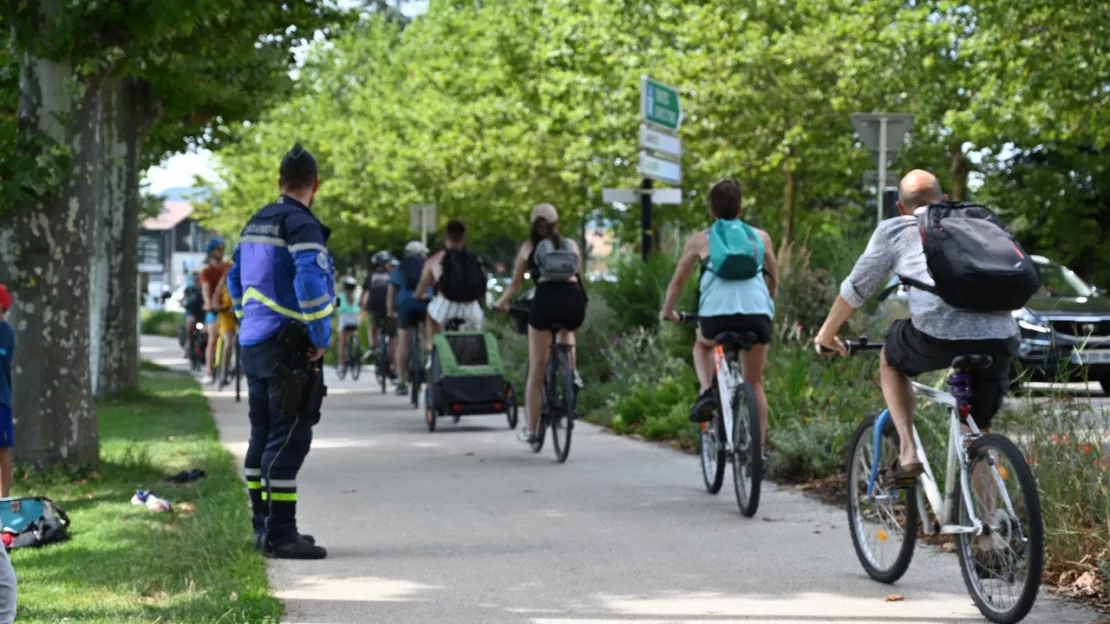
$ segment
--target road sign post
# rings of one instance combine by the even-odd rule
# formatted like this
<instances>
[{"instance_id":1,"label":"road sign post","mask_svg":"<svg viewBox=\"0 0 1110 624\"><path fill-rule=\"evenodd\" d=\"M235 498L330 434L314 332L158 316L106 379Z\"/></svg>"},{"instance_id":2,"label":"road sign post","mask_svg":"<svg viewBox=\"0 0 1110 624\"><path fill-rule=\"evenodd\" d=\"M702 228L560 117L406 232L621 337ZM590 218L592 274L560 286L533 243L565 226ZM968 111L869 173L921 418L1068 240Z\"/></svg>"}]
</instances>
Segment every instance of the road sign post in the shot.
<instances>
[{"instance_id":1,"label":"road sign post","mask_svg":"<svg viewBox=\"0 0 1110 624\"><path fill-rule=\"evenodd\" d=\"M912 125L914 118L912 114L898 113L853 113L851 117L855 130L869 150L877 150L879 188L877 206L877 222L882 222L884 211L885 195L883 191L887 175L887 152L893 146L895 154L900 149ZM895 141L890 141L891 136L897 137Z\"/></svg>"},{"instance_id":2,"label":"road sign post","mask_svg":"<svg viewBox=\"0 0 1110 624\"><path fill-rule=\"evenodd\" d=\"M656 180L675 185L681 184L681 165L668 158L680 159L682 155L681 140L676 136L683 119L678 89L658 81L646 75L641 76L640 110L641 114L639 168L642 180L638 198L641 205L642 257L646 261L652 249L654 237L652 221L653 198L661 203L680 202L682 193L676 189L664 189L678 191L677 198L671 195L664 197L653 189Z\"/></svg>"},{"instance_id":3,"label":"road sign post","mask_svg":"<svg viewBox=\"0 0 1110 624\"><path fill-rule=\"evenodd\" d=\"M428 230L436 221L436 206L433 204L415 204L410 207L410 230L421 234L421 242L426 248Z\"/></svg>"}]
</instances>

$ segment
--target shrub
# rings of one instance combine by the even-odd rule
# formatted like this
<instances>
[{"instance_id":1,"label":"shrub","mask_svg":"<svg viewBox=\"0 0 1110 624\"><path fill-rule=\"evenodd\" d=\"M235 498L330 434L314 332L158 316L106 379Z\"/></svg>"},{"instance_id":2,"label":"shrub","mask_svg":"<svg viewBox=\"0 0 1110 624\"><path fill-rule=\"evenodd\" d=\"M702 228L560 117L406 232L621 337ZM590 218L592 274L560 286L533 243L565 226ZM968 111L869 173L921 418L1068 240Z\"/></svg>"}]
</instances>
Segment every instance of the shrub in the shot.
<instances>
[{"instance_id":1,"label":"shrub","mask_svg":"<svg viewBox=\"0 0 1110 624\"><path fill-rule=\"evenodd\" d=\"M612 327L620 331L636 328L654 329L658 327L658 315L668 285L673 274L676 263L675 258L662 254L652 254L646 263L636 256L625 256L618 259L611 271L616 281L595 283L592 290L600 294L607 302L611 315L609 321Z\"/></svg>"},{"instance_id":2,"label":"shrub","mask_svg":"<svg viewBox=\"0 0 1110 624\"><path fill-rule=\"evenodd\" d=\"M178 337L179 328L184 324L184 313L161 310L149 310L143 309L140 316L140 329L142 334L175 338Z\"/></svg>"}]
</instances>

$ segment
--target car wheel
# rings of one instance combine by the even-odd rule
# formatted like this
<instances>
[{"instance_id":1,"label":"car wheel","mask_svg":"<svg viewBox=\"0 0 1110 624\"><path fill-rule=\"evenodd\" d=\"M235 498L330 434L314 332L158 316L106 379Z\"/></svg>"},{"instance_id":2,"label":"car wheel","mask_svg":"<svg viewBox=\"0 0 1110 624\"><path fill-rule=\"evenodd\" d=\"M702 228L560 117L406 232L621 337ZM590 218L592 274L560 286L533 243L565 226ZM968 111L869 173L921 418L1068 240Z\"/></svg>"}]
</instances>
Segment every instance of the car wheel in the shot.
<instances>
[{"instance_id":1,"label":"car wheel","mask_svg":"<svg viewBox=\"0 0 1110 624\"><path fill-rule=\"evenodd\" d=\"M1105 395L1110 395L1110 378L1103 378L1098 380L1102 390Z\"/></svg>"}]
</instances>

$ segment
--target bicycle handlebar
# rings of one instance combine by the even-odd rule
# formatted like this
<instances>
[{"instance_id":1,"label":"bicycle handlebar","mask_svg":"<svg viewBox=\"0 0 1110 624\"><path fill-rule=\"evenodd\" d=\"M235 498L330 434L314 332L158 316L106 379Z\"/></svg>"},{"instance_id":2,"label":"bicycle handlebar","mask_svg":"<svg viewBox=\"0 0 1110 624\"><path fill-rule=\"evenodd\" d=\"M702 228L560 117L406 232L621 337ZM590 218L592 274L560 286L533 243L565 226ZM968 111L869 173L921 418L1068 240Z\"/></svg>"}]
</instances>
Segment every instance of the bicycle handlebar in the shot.
<instances>
[{"instance_id":1,"label":"bicycle handlebar","mask_svg":"<svg viewBox=\"0 0 1110 624\"><path fill-rule=\"evenodd\" d=\"M843 341L848 351L848 355L853 355L864 352L871 351L880 351L884 346L884 342L870 342L866 336L861 336L858 341L847 340ZM821 354L828 354L835 353L835 351L822 346L819 349Z\"/></svg>"}]
</instances>

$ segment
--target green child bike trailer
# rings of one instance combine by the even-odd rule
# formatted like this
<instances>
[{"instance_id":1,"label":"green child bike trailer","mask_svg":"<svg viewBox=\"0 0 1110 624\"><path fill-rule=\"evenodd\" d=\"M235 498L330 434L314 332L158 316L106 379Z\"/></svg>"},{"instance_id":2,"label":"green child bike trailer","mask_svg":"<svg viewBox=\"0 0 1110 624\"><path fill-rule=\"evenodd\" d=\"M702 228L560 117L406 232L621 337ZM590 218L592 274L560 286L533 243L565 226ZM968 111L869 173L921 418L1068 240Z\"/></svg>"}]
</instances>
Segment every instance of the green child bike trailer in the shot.
<instances>
[{"instance_id":1,"label":"green child bike trailer","mask_svg":"<svg viewBox=\"0 0 1110 624\"><path fill-rule=\"evenodd\" d=\"M67 514L50 499L42 497L30 498L10 498L0 499L0 530L4 545L9 549L24 547L36 547L68 540L67 530L70 524Z\"/></svg>"},{"instance_id":2,"label":"green child bike trailer","mask_svg":"<svg viewBox=\"0 0 1110 624\"><path fill-rule=\"evenodd\" d=\"M764 250L762 241L754 229L740 219L731 220L719 219L709 229L710 251L709 255L710 269L717 277L728 280L746 280L758 276L762 270Z\"/></svg>"},{"instance_id":3,"label":"green child bike trailer","mask_svg":"<svg viewBox=\"0 0 1110 624\"><path fill-rule=\"evenodd\" d=\"M511 428L515 428L517 421L517 408L515 387L505 377L496 338L491 333L466 331L448 331L437 334L434 338L428 382L425 392L425 412L429 431L434 431L438 417L449 415L457 422L462 415L485 415L505 413Z\"/></svg>"}]
</instances>

